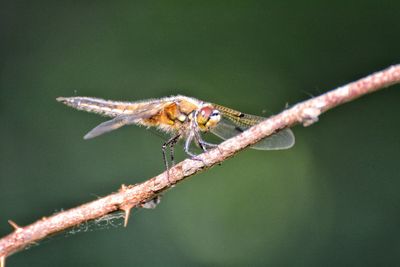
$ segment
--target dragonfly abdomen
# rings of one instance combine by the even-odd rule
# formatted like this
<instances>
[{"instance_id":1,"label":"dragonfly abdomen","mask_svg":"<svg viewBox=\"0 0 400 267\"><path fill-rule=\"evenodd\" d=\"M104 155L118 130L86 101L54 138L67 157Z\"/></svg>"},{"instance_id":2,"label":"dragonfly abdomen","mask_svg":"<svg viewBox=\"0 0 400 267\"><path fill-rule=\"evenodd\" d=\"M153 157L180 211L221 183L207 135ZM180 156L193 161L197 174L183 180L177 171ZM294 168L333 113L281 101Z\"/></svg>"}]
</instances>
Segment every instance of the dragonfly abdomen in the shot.
<instances>
[{"instance_id":1,"label":"dragonfly abdomen","mask_svg":"<svg viewBox=\"0 0 400 267\"><path fill-rule=\"evenodd\" d=\"M119 115L133 113L130 107L131 103L127 102L110 101L98 98L86 97L57 97L57 101L61 102L67 105L76 109L98 114L111 117L115 117Z\"/></svg>"}]
</instances>

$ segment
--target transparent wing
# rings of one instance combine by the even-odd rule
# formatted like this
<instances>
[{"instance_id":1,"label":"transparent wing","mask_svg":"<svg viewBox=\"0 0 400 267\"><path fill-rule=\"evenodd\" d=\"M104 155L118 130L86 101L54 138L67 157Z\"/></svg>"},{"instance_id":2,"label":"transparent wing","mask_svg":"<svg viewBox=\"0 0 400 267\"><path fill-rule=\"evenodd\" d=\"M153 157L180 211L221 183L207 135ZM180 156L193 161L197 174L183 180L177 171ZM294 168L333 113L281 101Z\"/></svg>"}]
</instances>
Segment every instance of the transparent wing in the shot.
<instances>
[{"instance_id":1,"label":"transparent wing","mask_svg":"<svg viewBox=\"0 0 400 267\"><path fill-rule=\"evenodd\" d=\"M143 111L128 115L122 115L118 116L111 120L106 121L100 124L87 133L84 137L85 140L90 139L109 132L120 128L125 125L136 124L137 124L139 120L149 118L158 113L158 109L153 109L155 110L143 110Z\"/></svg>"},{"instance_id":2,"label":"transparent wing","mask_svg":"<svg viewBox=\"0 0 400 267\"><path fill-rule=\"evenodd\" d=\"M211 132L217 136L225 140L237 135L241 133L252 126L266 119L262 117L242 113L219 105L213 104L221 113L223 115L221 120L216 127L211 129ZM278 150L291 148L295 142L295 138L293 132L289 129L284 129L268 137L261 140L257 143L251 146L251 148L261 150Z\"/></svg>"},{"instance_id":3,"label":"transparent wing","mask_svg":"<svg viewBox=\"0 0 400 267\"><path fill-rule=\"evenodd\" d=\"M108 121L106 121L100 124L87 133L84 137L85 140L90 139L106 133L117 129L127 124L125 116L120 116Z\"/></svg>"}]
</instances>

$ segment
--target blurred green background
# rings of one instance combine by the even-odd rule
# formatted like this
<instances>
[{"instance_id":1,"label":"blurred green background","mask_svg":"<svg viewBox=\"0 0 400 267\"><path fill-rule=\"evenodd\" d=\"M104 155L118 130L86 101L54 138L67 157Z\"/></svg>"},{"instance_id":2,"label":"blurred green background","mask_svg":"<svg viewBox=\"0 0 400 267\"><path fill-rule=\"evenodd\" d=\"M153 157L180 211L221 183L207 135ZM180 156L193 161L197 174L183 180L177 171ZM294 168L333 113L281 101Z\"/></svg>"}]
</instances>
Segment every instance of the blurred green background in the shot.
<instances>
[{"instance_id":1,"label":"blurred green background","mask_svg":"<svg viewBox=\"0 0 400 267\"><path fill-rule=\"evenodd\" d=\"M56 102L55 97L80 95L123 100L135 100L182 94L225 105L249 113L267 116L296 103L400 62L400 1L285 1L68 1L5 1L0 4L0 115L2 125L0 135L0 236L12 231L6 220L12 219L22 226L63 209L67 209L117 190L121 185L138 183L161 172L163 167L160 149L163 139L144 128L128 127L89 141L82 140L84 134L105 119L95 115L76 111ZM297 142L293 150L269 152L246 150L219 166L181 183L165 195L157 209L134 211L128 228L103 225L107 230L97 230L97 226L68 238L60 234L27 251L21 252L7 259L8 266L341 266L398 266L400 259L400 166L399 108L400 89L398 85L347 104L325 114L311 127L294 127ZM178 159L185 158L178 145Z\"/></svg>"}]
</instances>

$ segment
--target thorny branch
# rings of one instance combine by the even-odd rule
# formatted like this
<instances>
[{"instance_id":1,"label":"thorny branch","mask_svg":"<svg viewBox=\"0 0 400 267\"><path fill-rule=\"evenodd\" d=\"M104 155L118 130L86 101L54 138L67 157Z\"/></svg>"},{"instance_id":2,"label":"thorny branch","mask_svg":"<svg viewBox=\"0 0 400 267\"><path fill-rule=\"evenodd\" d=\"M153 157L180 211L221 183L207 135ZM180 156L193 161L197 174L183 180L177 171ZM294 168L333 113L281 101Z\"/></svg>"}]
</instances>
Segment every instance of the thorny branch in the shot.
<instances>
[{"instance_id":1,"label":"thorny branch","mask_svg":"<svg viewBox=\"0 0 400 267\"><path fill-rule=\"evenodd\" d=\"M69 210L60 212L49 217L45 217L27 226L22 227L9 220L9 224L15 229L12 233L0 239L0 267L4 267L6 257L22 249L27 246L48 236L93 219L101 217L109 213L119 210L125 211L125 223L127 223L130 209L134 207L139 207L170 187L186 178L211 167L233 156L234 154L281 129L299 124L306 126L316 122L322 113L339 105L350 101L393 84L400 82L400 65L395 65L354 82L298 104L276 115L269 118L239 135L223 142L218 147L198 156L199 160L186 159L170 169L168 178L166 171L140 184L129 186L123 186L115 193Z\"/></svg>"}]
</instances>

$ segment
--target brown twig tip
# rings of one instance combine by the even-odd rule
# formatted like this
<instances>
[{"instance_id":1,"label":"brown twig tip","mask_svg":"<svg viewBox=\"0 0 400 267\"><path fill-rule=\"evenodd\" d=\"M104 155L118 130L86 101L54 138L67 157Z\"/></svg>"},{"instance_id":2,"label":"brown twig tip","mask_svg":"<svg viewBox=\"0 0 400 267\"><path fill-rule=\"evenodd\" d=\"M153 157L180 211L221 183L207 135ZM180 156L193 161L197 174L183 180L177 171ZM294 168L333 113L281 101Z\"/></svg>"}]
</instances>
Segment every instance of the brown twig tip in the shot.
<instances>
[{"instance_id":1,"label":"brown twig tip","mask_svg":"<svg viewBox=\"0 0 400 267\"><path fill-rule=\"evenodd\" d=\"M272 116L238 135L226 140L217 147L197 156L198 160L187 159L170 168L169 172L165 172L142 183L131 186L122 185L119 191L93 201L71 209L62 211L49 217L37 221L27 226L21 227L11 220L7 221L16 230L0 239L0 267L4 267L6 257L41 239L53 234L88 221L99 218L116 211L121 210L125 212L124 226L127 226L131 209L136 207L147 208L155 208L160 201L160 195L174 185L197 173L221 163L242 150L273 134L282 129L299 124L307 126L317 122L321 114L337 106L356 99L362 96L400 82L400 65L396 65L331 91L297 104L276 115ZM58 101L64 102L68 99L60 97ZM67 98L73 102L73 98Z\"/></svg>"}]
</instances>

